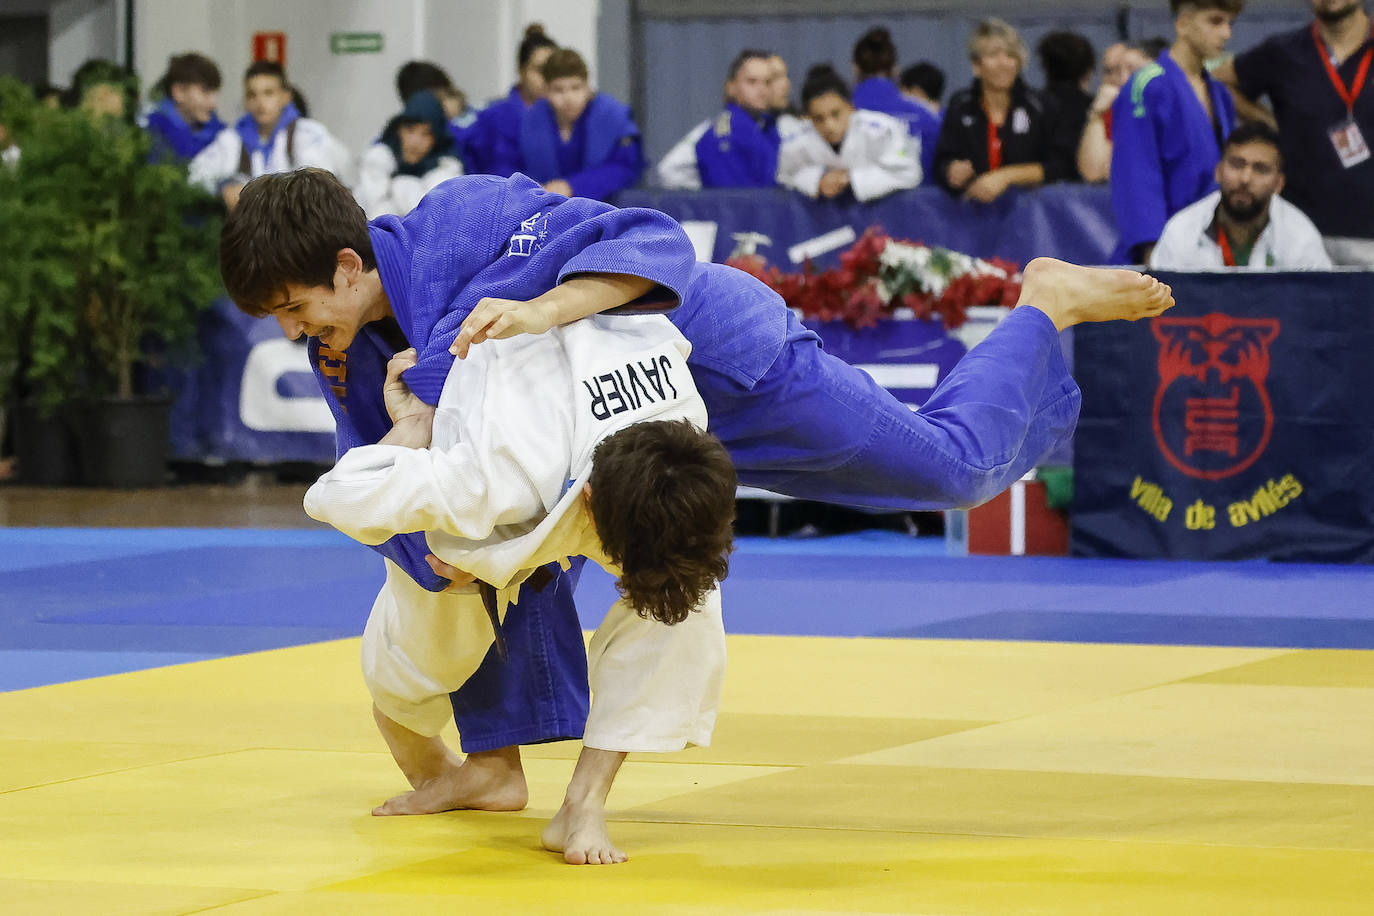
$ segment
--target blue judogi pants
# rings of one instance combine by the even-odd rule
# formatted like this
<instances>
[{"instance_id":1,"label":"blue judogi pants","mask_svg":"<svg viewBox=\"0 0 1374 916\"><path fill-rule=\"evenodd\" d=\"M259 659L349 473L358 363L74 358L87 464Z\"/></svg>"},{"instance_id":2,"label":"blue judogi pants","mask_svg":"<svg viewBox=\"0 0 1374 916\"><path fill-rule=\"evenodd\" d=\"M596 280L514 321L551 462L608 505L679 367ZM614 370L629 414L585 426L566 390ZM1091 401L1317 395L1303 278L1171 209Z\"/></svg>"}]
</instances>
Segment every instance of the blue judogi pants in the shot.
<instances>
[{"instance_id":1,"label":"blue judogi pants","mask_svg":"<svg viewBox=\"0 0 1374 916\"><path fill-rule=\"evenodd\" d=\"M957 365L919 412L914 413L863 372L823 351L817 338L790 320L787 341L769 369L752 387L715 370L689 364L708 410L711 430L727 445L742 483L801 498L867 507L916 510L976 505L1003 491L1074 430L1081 396L1068 371L1053 323L1037 309L1018 308ZM466 752L581 737L588 709L587 660L572 594L581 562L568 574L560 574L544 593L522 592L520 602L509 609L503 625L510 656L504 663L492 652L452 700L463 747Z\"/></svg>"}]
</instances>

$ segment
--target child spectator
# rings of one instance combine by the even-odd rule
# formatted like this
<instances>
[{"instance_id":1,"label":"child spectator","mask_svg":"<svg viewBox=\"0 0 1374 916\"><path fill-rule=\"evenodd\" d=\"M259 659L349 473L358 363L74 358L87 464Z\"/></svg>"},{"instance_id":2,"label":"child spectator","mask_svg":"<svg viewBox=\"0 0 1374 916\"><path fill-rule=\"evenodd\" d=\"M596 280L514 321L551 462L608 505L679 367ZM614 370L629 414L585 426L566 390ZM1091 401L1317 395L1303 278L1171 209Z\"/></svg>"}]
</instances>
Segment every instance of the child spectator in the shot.
<instances>
[{"instance_id":1,"label":"child spectator","mask_svg":"<svg viewBox=\"0 0 1374 916\"><path fill-rule=\"evenodd\" d=\"M897 53L887 28L875 27L863 35L855 45L852 56L856 83L853 95L854 104L862 109L886 113L904 121L911 135L919 140L921 165L924 174L929 175L933 169L935 152L941 130L941 120L925 107L906 97L893 80L896 71Z\"/></svg>"},{"instance_id":2,"label":"child spectator","mask_svg":"<svg viewBox=\"0 0 1374 916\"><path fill-rule=\"evenodd\" d=\"M435 92L421 89L410 96L403 110L388 123L379 141L371 146L362 157L356 197L369 219L388 214L403 216L416 206L423 195L443 181L463 174L442 104Z\"/></svg>"},{"instance_id":3,"label":"child spectator","mask_svg":"<svg viewBox=\"0 0 1374 916\"><path fill-rule=\"evenodd\" d=\"M776 97L772 82L775 72L770 62L774 55L759 49L745 49L736 56L729 69L724 89L726 106L720 114L697 125L671 149L658 166L658 177L665 187L679 189L699 189L703 187L775 187L780 139L773 103Z\"/></svg>"},{"instance_id":4,"label":"child spectator","mask_svg":"<svg viewBox=\"0 0 1374 916\"><path fill-rule=\"evenodd\" d=\"M170 57L166 71L154 88L160 100L147 116L145 125L152 138L151 160L156 161L178 160L189 161L206 148L225 127L218 117L216 110L221 83L220 72L214 61L200 54L191 52Z\"/></svg>"},{"instance_id":5,"label":"child spectator","mask_svg":"<svg viewBox=\"0 0 1374 916\"><path fill-rule=\"evenodd\" d=\"M970 37L967 48L975 78L972 86L953 95L946 111L935 158L936 180L949 191L979 202L993 202L1012 186L1032 187L1066 178L1073 173L1072 156L1079 137L1064 131L1056 102L1029 88L1020 76L1026 60L1026 49L1015 29L1000 19L987 19L979 23Z\"/></svg>"},{"instance_id":6,"label":"child spectator","mask_svg":"<svg viewBox=\"0 0 1374 916\"><path fill-rule=\"evenodd\" d=\"M919 185L921 174L916 140L908 132L904 123L887 114L854 109L848 88L834 68L827 64L811 68L802 89L802 102L810 124L794 136L782 142L778 175L779 183L812 197L835 198L850 189L859 201L873 200L899 190Z\"/></svg>"},{"instance_id":7,"label":"child spectator","mask_svg":"<svg viewBox=\"0 0 1374 916\"><path fill-rule=\"evenodd\" d=\"M1235 125L1235 107L1227 88L1209 75L1203 63L1224 53L1234 19L1244 6L1244 0L1169 0L1175 19L1175 41L1168 51L1161 53L1156 62L1136 72L1113 106L1112 200L1121 238L1112 259L1119 263L1145 263L1169 217L1215 189L1215 171L1224 141Z\"/></svg>"},{"instance_id":8,"label":"child spectator","mask_svg":"<svg viewBox=\"0 0 1374 916\"><path fill-rule=\"evenodd\" d=\"M542 71L543 65L558 46L545 33L542 25L535 23L528 26L517 53L519 80L504 99L489 104L478 114L468 141L469 164L473 173L491 174L508 177L520 167L520 143L521 123L526 110L546 95L546 86Z\"/></svg>"},{"instance_id":9,"label":"child spectator","mask_svg":"<svg viewBox=\"0 0 1374 916\"><path fill-rule=\"evenodd\" d=\"M244 184L259 175L311 166L323 168L336 174L347 171L347 162L341 157L342 147L321 123L302 116L293 99L292 91L280 64L269 61L257 61L246 70L244 80L244 105L247 112L233 127L222 130L212 143L192 160L189 171L191 181L221 196L226 206L232 209Z\"/></svg>"},{"instance_id":10,"label":"child spectator","mask_svg":"<svg viewBox=\"0 0 1374 916\"><path fill-rule=\"evenodd\" d=\"M560 49L550 54L541 71L546 87L546 97L530 107L523 116L519 135L521 171L543 184L546 190L565 195L604 200L637 181L645 166L640 133L627 106L610 96L591 89L585 62L577 52L570 49Z\"/></svg>"}]
</instances>

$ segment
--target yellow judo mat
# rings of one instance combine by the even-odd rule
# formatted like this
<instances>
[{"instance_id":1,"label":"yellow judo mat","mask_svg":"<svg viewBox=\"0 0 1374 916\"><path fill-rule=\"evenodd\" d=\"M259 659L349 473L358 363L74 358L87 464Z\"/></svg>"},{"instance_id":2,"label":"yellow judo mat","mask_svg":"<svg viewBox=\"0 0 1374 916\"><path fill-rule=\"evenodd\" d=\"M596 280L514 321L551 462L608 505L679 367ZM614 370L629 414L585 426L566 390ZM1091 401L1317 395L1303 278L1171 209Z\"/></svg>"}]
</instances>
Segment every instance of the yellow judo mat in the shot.
<instances>
[{"instance_id":1,"label":"yellow judo mat","mask_svg":"<svg viewBox=\"0 0 1374 916\"><path fill-rule=\"evenodd\" d=\"M351 639L0 694L0 912L7 914L527 913L586 914L1374 914L1374 652L733 636L725 700L713 747L629 760L610 799L611 836L632 858L622 866L574 867L538 847L538 831L560 802L577 747L569 743L527 749L530 808L517 814L459 812L416 818L373 818L370 807L406 788L374 730Z\"/></svg>"}]
</instances>

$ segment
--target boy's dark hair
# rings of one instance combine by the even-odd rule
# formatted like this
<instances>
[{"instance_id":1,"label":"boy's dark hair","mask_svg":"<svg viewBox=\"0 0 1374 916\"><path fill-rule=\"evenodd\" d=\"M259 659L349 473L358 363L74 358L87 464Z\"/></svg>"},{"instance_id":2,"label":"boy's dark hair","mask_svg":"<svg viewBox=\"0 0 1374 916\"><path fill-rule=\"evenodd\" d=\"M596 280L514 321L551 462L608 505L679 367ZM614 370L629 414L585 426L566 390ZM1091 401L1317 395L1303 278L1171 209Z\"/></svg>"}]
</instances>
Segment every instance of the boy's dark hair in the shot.
<instances>
[{"instance_id":1,"label":"boy's dark hair","mask_svg":"<svg viewBox=\"0 0 1374 916\"><path fill-rule=\"evenodd\" d=\"M743 65L750 60L758 59L766 61L775 55L771 52L754 48L747 48L740 51L732 61L727 73L727 82L732 81L738 74Z\"/></svg>"},{"instance_id":2,"label":"boy's dark hair","mask_svg":"<svg viewBox=\"0 0 1374 916\"><path fill-rule=\"evenodd\" d=\"M339 250L350 248L359 255L368 271L377 268L365 214L349 190L331 173L318 167L257 177L244 186L238 204L225 219L220 242L220 269L227 292L242 312L262 318L285 299L287 283L332 288Z\"/></svg>"},{"instance_id":3,"label":"boy's dark hair","mask_svg":"<svg viewBox=\"0 0 1374 916\"><path fill-rule=\"evenodd\" d=\"M801 103L804 110L813 99L831 93L836 93L848 102L853 100L848 86L831 64L825 63L812 66L806 74L801 91Z\"/></svg>"},{"instance_id":4,"label":"boy's dark hair","mask_svg":"<svg viewBox=\"0 0 1374 916\"><path fill-rule=\"evenodd\" d=\"M897 52L888 29L883 27L875 27L864 33L853 48L852 61L859 73L860 80L868 77L890 75L897 63Z\"/></svg>"},{"instance_id":5,"label":"boy's dark hair","mask_svg":"<svg viewBox=\"0 0 1374 916\"><path fill-rule=\"evenodd\" d=\"M1229 134L1223 146L1222 155L1228 150L1234 147L1250 143L1264 143L1273 147L1278 152L1278 164L1281 171L1284 166L1283 155L1278 132L1272 126L1260 121L1243 121Z\"/></svg>"},{"instance_id":6,"label":"boy's dark hair","mask_svg":"<svg viewBox=\"0 0 1374 916\"><path fill-rule=\"evenodd\" d=\"M558 78L576 77L586 81L589 76L588 69L584 60L578 52L569 48L561 48L552 52L542 66L541 73L546 83L551 83Z\"/></svg>"},{"instance_id":7,"label":"boy's dark hair","mask_svg":"<svg viewBox=\"0 0 1374 916\"><path fill-rule=\"evenodd\" d=\"M1055 31L1044 35L1037 46L1037 53L1048 82L1078 84L1094 71L1096 55L1088 39L1074 31Z\"/></svg>"},{"instance_id":8,"label":"boy's dark hair","mask_svg":"<svg viewBox=\"0 0 1374 916\"><path fill-rule=\"evenodd\" d=\"M528 25L518 49L517 57L518 69L523 70L535 52L542 48L555 48L559 47L545 32L541 23L533 23Z\"/></svg>"},{"instance_id":9,"label":"boy's dark hair","mask_svg":"<svg viewBox=\"0 0 1374 916\"><path fill-rule=\"evenodd\" d=\"M1237 16L1243 11L1245 0L1170 0L1170 7L1172 15L1176 17L1188 7L1198 10L1219 10Z\"/></svg>"},{"instance_id":10,"label":"boy's dark hair","mask_svg":"<svg viewBox=\"0 0 1374 916\"><path fill-rule=\"evenodd\" d=\"M195 51L170 57L165 72L155 85L154 90L158 96L168 95L173 85L198 85L208 90L217 90L221 88L221 75L219 69L213 60Z\"/></svg>"},{"instance_id":11,"label":"boy's dark hair","mask_svg":"<svg viewBox=\"0 0 1374 916\"><path fill-rule=\"evenodd\" d=\"M267 60L259 60L251 64L246 70L243 77L245 84L249 79L259 76L272 76L278 79L282 87L289 90L291 87L287 80L284 69L280 63Z\"/></svg>"},{"instance_id":12,"label":"boy's dark hair","mask_svg":"<svg viewBox=\"0 0 1374 916\"><path fill-rule=\"evenodd\" d=\"M728 574L735 508L736 474L726 449L717 438L685 420L643 422L624 428L600 442L594 452L588 505L605 554L622 570L616 589L640 615L670 625L683 621L711 589Z\"/></svg>"},{"instance_id":13,"label":"boy's dark hair","mask_svg":"<svg viewBox=\"0 0 1374 916\"><path fill-rule=\"evenodd\" d=\"M900 76L900 85L902 89L920 88L931 101L938 101L943 97L945 86L945 76L943 71L928 61L921 61L904 69Z\"/></svg>"},{"instance_id":14,"label":"boy's dark hair","mask_svg":"<svg viewBox=\"0 0 1374 916\"><path fill-rule=\"evenodd\" d=\"M396 76L396 89L402 105L420 90L443 90L453 88L453 84L448 74L439 66L429 61L413 60L402 65L398 70Z\"/></svg>"},{"instance_id":15,"label":"boy's dark hair","mask_svg":"<svg viewBox=\"0 0 1374 916\"><path fill-rule=\"evenodd\" d=\"M108 59L93 58L85 61L73 75L71 87L67 91L63 101L66 107L75 108L80 107L88 91L103 84L118 88L125 99L125 119L132 121L137 110L138 88L138 78L121 65Z\"/></svg>"}]
</instances>

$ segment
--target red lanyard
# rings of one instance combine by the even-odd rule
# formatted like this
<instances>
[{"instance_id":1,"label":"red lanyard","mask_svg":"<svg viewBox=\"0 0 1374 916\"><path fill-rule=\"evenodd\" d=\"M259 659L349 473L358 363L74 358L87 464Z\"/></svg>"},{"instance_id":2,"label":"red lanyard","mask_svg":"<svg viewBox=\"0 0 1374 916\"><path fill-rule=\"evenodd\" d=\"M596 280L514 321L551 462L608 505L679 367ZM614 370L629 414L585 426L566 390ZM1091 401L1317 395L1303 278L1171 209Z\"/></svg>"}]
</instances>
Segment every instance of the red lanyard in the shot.
<instances>
[{"instance_id":1,"label":"red lanyard","mask_svg":"<svg viewBox=\"0 0 1374 916\"><path fill-rule=\"evenodd\" d=\"M1359 66L1352 89L1346 87L1337 70L1319 33L1317 23L1313 22L1312 31L1314 42L1331 81L1353 117L1354 103L1364 87L1374 53L1374 47L1367 49Z\"/></svg>"},{"instance_id":2,"label":"red lanyard","mask_svg":"<svg viewBox=\"0 0 1374 916\"><path fill-rule=\"evenodd\" d=\"M1237 265L1230 244L1224 231L1218 226L1218 243L1221 249L1224 265L1228 267L1233 267Z\"/></svg>"},{"instance_id":3,"label":"red lanyard","mask_svg":"<svg viewBox=\"0 0 1374 916\"><path fill-rule=\"evenodd\" d=\"M998 130L998 125L994 121L988 108L984 104L984 109L988 124L987 131L987 136L989 171L997 170L1002 164L1002 142Z\"/></svg>"}]
</instances>

